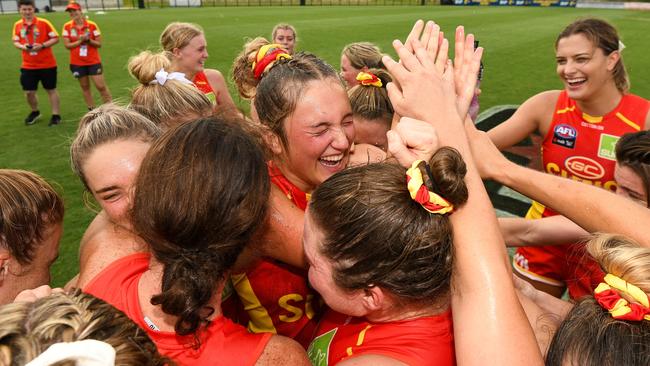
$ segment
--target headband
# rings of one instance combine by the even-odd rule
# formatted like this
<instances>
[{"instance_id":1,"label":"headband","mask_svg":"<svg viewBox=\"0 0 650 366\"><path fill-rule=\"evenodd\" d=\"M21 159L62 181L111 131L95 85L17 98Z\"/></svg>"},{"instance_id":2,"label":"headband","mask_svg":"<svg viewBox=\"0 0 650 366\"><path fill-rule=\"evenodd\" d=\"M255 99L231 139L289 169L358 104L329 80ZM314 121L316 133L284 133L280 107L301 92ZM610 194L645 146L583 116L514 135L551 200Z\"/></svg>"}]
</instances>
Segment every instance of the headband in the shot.
<instances>
[{"instance_id":1,"label":"headband","mask_svg":"<svg viewBox=\"0 0 650 366\"><path fill-rule=\"evenodd\" d=\"M638 287L612 274L607 274L604 278L605 283L600 283L594 291L594 297L603 308L609 311L613 318L623 320L637 321L646 320L650 321L650 301L648 295ZM630 302L621 296L621 292L631 298L636 302Z\"/></svg>"},{"instance_id":2,"label":"headband","mask_svg":"<svg viewBox=\"0 0 650 366\"><path fill-rule=\"evenodd\" d=\"M96 340L89 339L75 342L62 342L53 344L37 357L24 366L48 366L61 361L70 360L74 360L78 366L113 366L115 362L116 351L109 343Z\"/></svg>"},{"instance_id":3,"label":"headband","mask_svg":"<svg viewBox=\"0 0 650 366\"><path fill-rule=\"evenodd\" d=\"M255 57L255 60L252 65L252 69L254 73L254 77L259 80L266 68L274 62L281 59L285 59L289 60L293 58L281 45L277 44L268 44L261 47L258 51Z\"/></svg>"},{"instance_id":4,"label":"headband","mask_svg":"<svg viewBox=\"0 0 650 366\"><path fill-rule=\"evenodd\" d=\"M185 84L194 84L186 78L184 73L177 72L167 73L162 67L155 75L154 79L148 84L156 84L163 85L169 80L176 80L181 82Z\"/></svg>"},{"instance_id":5,"label":"headband","mask_svg":"<svg viewBox=\"0 0 650 366\"><path fill-rule=\"evenodd\" d=\"M356 79L356 80L360 82L361 85L368 86L374 86L380 88L383 86L382 81L375 75L374 74L361 71L357 74Z\"/></svg>"},{"instance_id":6,"label":"headband","mask_svg":"<svg viewBox=\"0 0 650 366\"><path fill-rule=\"evenodd\" d=\"M419 168L420 163L427 165L423 160L416 160L406 172L407 180L407 185L411 198L422 205L427 211L431 213L444 215L453 211L453 205L436 193L428 190L424 183L421 171Z\"/></svg>"}]
</instances>

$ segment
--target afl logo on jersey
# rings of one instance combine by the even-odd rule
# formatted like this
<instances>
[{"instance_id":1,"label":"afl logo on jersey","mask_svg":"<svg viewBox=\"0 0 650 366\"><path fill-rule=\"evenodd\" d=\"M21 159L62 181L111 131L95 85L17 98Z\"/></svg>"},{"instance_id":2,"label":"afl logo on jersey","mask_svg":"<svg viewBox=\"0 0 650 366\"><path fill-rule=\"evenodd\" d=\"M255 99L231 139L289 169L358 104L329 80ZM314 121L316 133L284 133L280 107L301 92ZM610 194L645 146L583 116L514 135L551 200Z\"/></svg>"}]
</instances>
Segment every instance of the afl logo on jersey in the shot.
<instances>
[{"instance_id":1,"label":"afl logo on jersey","mask_svg":"<svg viewBox=\"0 0 650 366\"><path fill-rule=\"evenodd\" d=\"M580 156L574 156L566 159L564 163L565 166L568 171L575 176L581 178L594 181L599 179L603 177L605 173L605 169L603 168L601 164L594 160L586 157Z\"/></svg>"},{"instance_id":2,"label":"afl logo on jersey","mask_svg":"<svg viewBox=\"0 0 650 366\"><path fill-rule=\"evenodd\" d=\"M551 143L558 145L568 148L574 149L577 136L577 132L575 128L569 125L561 124L556 126L555 125L553 138Z\"/></svg>"}]
</instances>

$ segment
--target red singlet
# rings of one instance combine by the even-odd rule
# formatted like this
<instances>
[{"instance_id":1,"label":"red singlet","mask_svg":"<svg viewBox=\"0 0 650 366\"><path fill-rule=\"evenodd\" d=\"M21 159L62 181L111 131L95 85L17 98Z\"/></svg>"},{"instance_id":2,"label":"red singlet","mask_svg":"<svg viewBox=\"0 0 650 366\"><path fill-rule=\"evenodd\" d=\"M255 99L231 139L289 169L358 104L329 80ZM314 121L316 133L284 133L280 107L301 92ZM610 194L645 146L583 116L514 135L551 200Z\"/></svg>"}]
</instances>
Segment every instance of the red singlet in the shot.
<instances>
[{"instance_id":1,"label":"red singlet","mask_svg":"<svg viewBox=\"0 0 650 366\"><path fill-rule=\"evenodd\" d=\"M410 320L385 323L371 323L361 318L352 317L328 310L319 325L317 336L309 346L308 355L314 366L321 366L334 365L341 361L355 356L366 355L379 355L389 357L413 366L434 365L438 366L455 365L455 357L452 318L450 310L438 315Z\"/></svg>"},{"instance_id":2,"label":"red singlet","mask_svg":"<svg viewBox=\"0 0 650 366\"><path fill-rule=\"evenodd\" d=\"M194 85L211 101L216 104L216 94L208 81L204 71L199 71L195 76L193 80Z\"/></svg>"},{"instance_id":3,"label":"red singlet","mask_svg":"<svg viewBox=\"0 0 650 366\"><path fill-rule=\"evenodd\" d=\"M122 311L139 326L147 331L149 336L156 345L160 353L172 359L180 365L198 366L203 365L255 365L272 335L268 333L264 334L250 334L241 326L233 323L222 315L212 320L207 327L201 329L197 334L200 339L200 347L195 348L195 335L179 336L174 332L166 332L153 330L152 323L146 321L140 306L138 294L138 285L140 278L149 266L150 254L144 253L137 253L119 259L112 263L91 280L84 291L106 301Z\"/></svg>"},{"instance_id":4,"label":"red singlet","mask_svg":"<svg viewBox=\"0 0 650 366\"><path fill-rule=\"evenodd\" d=\"M616 162L615 145L623 134L637 132L643 128L650 105L646 99L630 94L624 95L616 108L604 116L596 117L588 115L580 110L575 101L569 98L566 91L561 91L557 102L552 122L542 145L542 161L545 172L610 190L615 192L614 170ZM597 264L587 256L583 245L575 244L566 245L518 248L513 258L514 267L520 274L537 281L559 287L567 287L573 300L593 293L593 289L602 281L603 274ZM525 218L534 219L555 215L556 213L537 202L533 203Z\"/></svg>"},{"instance_id":5,"label":"red singlet","mask_svg":"<svg viewBox=\"0 0 650 366\"><path fill-rule=\"evenodd\" d=\"M234 288L244 308L234 315L229 313L225 315L246 322L249 330L256 333L261 332L270 332L293 338L306 348L313 337L318 322L317 315L320 314L321 303L319 295L307 285L307 271L270 259L262 259L249 270L245 272L231 275ZM280 171L273 163L269 161L268 170L272 183L281 189L293 203L305 211L309 195L301 191L284 177Z\"/></svg>"}]
</instances>

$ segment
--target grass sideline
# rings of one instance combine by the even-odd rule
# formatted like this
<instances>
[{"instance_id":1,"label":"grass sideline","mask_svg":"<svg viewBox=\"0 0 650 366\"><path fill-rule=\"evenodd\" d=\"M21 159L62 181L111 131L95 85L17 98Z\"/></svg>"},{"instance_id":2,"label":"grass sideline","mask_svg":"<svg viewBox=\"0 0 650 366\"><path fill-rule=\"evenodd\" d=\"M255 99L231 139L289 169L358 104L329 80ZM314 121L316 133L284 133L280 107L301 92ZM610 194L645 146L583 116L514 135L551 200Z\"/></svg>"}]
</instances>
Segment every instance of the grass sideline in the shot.
<instances>
[{"instance_id":1,"label":"grass sideline","mask_svg":"<svg viewBox=\"0 0 650 366\"><path fill-rule=\"evenodd\" d=\"M632 82L632 92L650 99L650 83L641 82L650 79L650 59L645 48L650 15L642 12L610 10L502 7L379 6L313 7L269 7L162 9L110 11L100 15L90 12L90 18L98 23L104 35L104 44L101 50L108 85L118 101L127 102L130 89L135 83L125 70L128 58L143 49L157 47L158 36L166 24L172 21L190 21L202 25L206 32L210 55L206 65L229 75L230 65L247 37L268 36L273 25L281 21L293 24L299 31L298 49L311 51L338 67L340 50L345 44L356 41L372 41L386 52L394 56L390 43L393 38L404 38L414 21L419 18L435 19L452 38L455 25L464 24L468 32L473 32L486 49L484 59L485 68L481 99L482 110L501 104L518 104L539 91L562 87L555 74L553 45L555 38L564 26L579 17L596 16L610 21L618 28L627 47L623 53ZM43 117L36 125L27 127L22 122L29 111L18 83L20 54L11 44L9 33L18 15L0 15L0 29L4 29L6 37L0 38L0 49L6 50L0 70L2 90L0 125L0 167L32 170L58 186L66 201L65 229L59 257L52 270L52 285L61 286L78 271L78 243L93 214L83 203L82 186L69 167L69 142L75 131L77 122L86 111L78 85L68 70L68 53L60 43L53 48L59 64L59 86L64 122L61 126L47 128L50 112L44 91L39 90L40 107ZM44 14L59 30L68 17L65 12ZM231 94L237 95L231 84Z\"/></svg>"}]
</instances>

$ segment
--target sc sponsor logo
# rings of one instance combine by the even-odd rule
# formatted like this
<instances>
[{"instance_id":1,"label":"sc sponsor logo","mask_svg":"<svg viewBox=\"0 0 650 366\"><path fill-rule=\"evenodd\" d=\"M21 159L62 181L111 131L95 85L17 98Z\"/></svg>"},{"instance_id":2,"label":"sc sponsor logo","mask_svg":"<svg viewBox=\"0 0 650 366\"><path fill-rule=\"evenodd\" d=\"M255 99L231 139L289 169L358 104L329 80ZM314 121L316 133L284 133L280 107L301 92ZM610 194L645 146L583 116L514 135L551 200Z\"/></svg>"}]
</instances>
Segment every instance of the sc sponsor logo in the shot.
<instances>
[{"instance_id":1,"label":"sc sponsor logo","mask_svg":"<svg viewBox=\"0 0 650 366\"><path fill-rule=\"evenodd\" d=\"M593 180L597 180L603 177L605 173L605 170L602 165L593 159L581 156L573 156L566 159L564 163L565 166L568 171L575 176L585 179Z\"/></svg>"}]
</instances>

